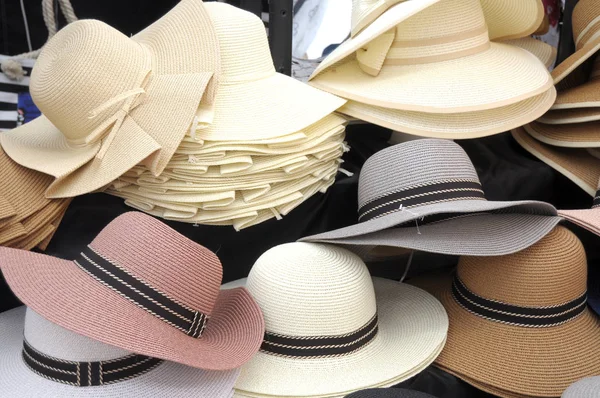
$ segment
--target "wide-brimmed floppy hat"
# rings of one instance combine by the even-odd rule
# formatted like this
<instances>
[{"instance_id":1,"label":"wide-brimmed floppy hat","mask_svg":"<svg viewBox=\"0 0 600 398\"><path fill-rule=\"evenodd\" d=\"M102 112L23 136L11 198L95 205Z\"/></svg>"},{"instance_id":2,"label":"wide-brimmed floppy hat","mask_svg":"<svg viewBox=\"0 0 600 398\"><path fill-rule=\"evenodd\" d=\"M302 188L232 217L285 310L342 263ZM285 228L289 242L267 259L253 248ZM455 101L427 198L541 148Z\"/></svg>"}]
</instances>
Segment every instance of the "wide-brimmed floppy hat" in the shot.
<instances>
[{"instance_id":1,"label":"wide-brimmed floppy hat","mask_svg":"<svg viewBox=\"0 0 600 398\"><path fill-rule=\"evenodd\" d=\"M363 390L350 394L345 398L436 398L431 395L421 392L404 389L394 388L379 388L375 389L369 389Z\"/></svg>"},{"instance_id":2,"label":"wide-brimmed floppy hat","mask_svg":"<svg viewBox=\"0 0 600 398\"><path fill-rule=\"evenodd\" d=\"M250 359L259 349L264 331L264 325L260 309L244 288L219 293L222 274L222 267L216 255L147 214L131 212L112 220L73 262L39 254L0 247L0 268L13 293L26 305L50 321L67 329L107 344L140 354L209 370L226 370L236 368Z\"/></svg>"},{"instance_id":3,"label":"wide-brimmed floppy hat","mask_svg":"<svg viewBox=\"0 0 600 398\"><path fill-rule=\"evenodd\" d=\"M391 8L354 38L342 44L323 61L313 74L310 83L314 86L348 99L372 105L395 109L435 113L454 113L486 110L513 104L546 92L552 85L552 80L545 66L532 54L518 47L490 42L486 23L479 0L440 0L436 1L403 2ZM341 61L352 53L356 55Z\"/></svg>"},{"instance_id":4,"label":"wide-brimmed floppy hat","mask_svg":"<svg viewBox=\"0 0 600 398\"><path fill-rule=\"evenodd\" d=\"M523 126L526 132L539 141L549 145L561 147L576 148L596 148L600 147L600 124L596 122L592 122L578 123L566 126L564 125L556 125L533 122Z\"/></svg>"},{"instance_id":5,"label":"wide-brimmed floppy hat","mask_svg":"<svg viewBox=\"0 0 600 398\"><path fill-rule=\"evenodd\" d=\"M503 40L520 38L531 35L544 23L544 8L541 0L480 0L489 29L490 39L495 40ZM360 31L377 20L383 13L398 3L406 2L408 0L353 0L351 27L351 34L354 38Z\"/></svg>"},{"instance_id":6,"label":"wide-brimmed floppy hat","mask_svg":"<svg viewBox=\"0 0 600 398\"><path fill-rule=\"evenodd\" d=\"M277 72L274 67L263 22L253 14L230 5L214 2L205 5L219 40L222 72L216 97L213 124L196 132L195 138L200 140L221 141L251 141L270 138L274 139L296 133L320 120L340 107L346 101L316 89Z\"/></svg>"},{"instance_id":7,"label":"wide-brimmed floppy hat","mask_svg":"<svg viewBox=\"0 0 600 398\"><path fill-rule=\"evenodd\" d=\"M144 398L156 397L205 398L229 398L232 394L235 381L239 373L238 369L227 371L207 371L130 352L117 347L104 344L66 329L47 320L32 310L20 307L0 314L0 334L3 343L0 364L3 370L0 376L0 395L4 396L38 398L47 397L77 398L81 397L114 398L121 397Z\"/></svg>"},{"instance_id":8,"label":"wide-brimmed floppy hat","mask_svg":"<svg viewBox=\"0 0 600 398\"><path fill-rule=\"evenodd\" d=\"M386 387L396 384L417 374L432 362L443 347L447 330L447 318L442 306L430 295L419 289L394 281L370 277L367 267L359 257L345 249L332 246L308 243L291 243L275 247L263 254L254 265L247 279L224 285L224 288L245 285L260 306L265 316L266 331L260 352L242 368L240 377L236 383L236 396L342 397L354 391L370 387Z\"/></svg>"},{"instance_id":9,"label":"wide-brimmed floppy hat","mask_svg":"<svg viewBox=\"0 0 600 398\"><path fill-rule=\"evenodd\" d=\"M494 257L461 257L455 275L435 278L423 278L413 283L437 296L448 311L450 326L447 344L435 364L479 388L499 396L557 397L571 384L577 380L600 372L600 320L586 305L587 265L585 251L579 239L565 227L559 226L531 248L510 255Z\"/></svg>"},{"instance_id":10,"label":"wide-brimmed floppy hat","mask_svg":"<svg viewBox=\"0 0 600 398\"><path fill-rule=\"evenodd\" d=\"M535 201L487 201L473 165L464 150L454 142L434 139L423 139L406 142L387 148L377 153L366 161L360 174L358 198L359 206L359 223L354 225L301 239L306 241L365 246L392 246L453 255L494 255L507 254L526 248L546 235L560 220L553 205Z\"/></svg>"},{"instance_id":11,"label":"wide-brimmed floppy hat","mask_svg":"<svg viewBox=\"0 0 600 398\"><path fill-rule=\"evenodd\" d=\"M557 53L557 48L538 39L531 37L524 37L522 38L505 41L507 42L504 43L519 47L526 50L534 55L548 68L552 67L556 61Z\"/></svg>"},{"instance_id":12,"label":"wide-brimmed floppy hat","mask_svg":"<svg viewBox=\"0 0 600 398\"><path fill-rule=\"evenodd\" d=\"M44 115L37 119L1 136L0 141L9 157L24 166L56 177L46 192L47 197L70 197L94 191L109 183L142 161L154 173L159 175L195 119L201 122L210 121L210 109L214 101L220 58L217 37L201 0L184 0L162 18L135 36L129 38L103 22L92 20L83 20L70 24L56 34L43 49L32 73L30 89L33 99Z\"/></svg>"},{"instance_id":13,"label":"wide-brimmed floppy hat","mask_svg":"<svg viewBox=\"0 0 600 398\"><path fill-rule=\"evenodd\" d=\"M552 146L541 142L532 137L524 128L519 128L512 131L512 134L515 139L524 149L572 181L591 196L596 196L597 184L600 177L600 160L591 151L593 148L584 149L580 148L571 148Z\"/></svg>"},{"instance_id":14,"label":"wide-brimmed floppy hat","mask_svg":"<svg viewBox=\"0 0 600 398\"><path fill-rule=\"evenodd\" d=\"M561 124L561 125L577 123L583 123L593 121L600 121L600 107L596 108L586 108L568 109L550 110L536 121L546 124ZM568 125L567 129L570 129Z\"/></svg>"},{"instance_id":15,"label":"wide-brimmed floppy hat","mask_svg":"<svg viewBox=\"0 0 600 398\"><path fill-rule=\"evenodd\" d=\"M600 58L596 57L594 61L591 64L591 71L582 70L582 73L585 73L589 76L586 82L576 86L562 90L557 97L556 103L552 106L551 110L568 109L591 108L596 108L600 107L600 94L597 93L600 91Z\"/></svg>"},{"instance_id":16,"label":"wide-brimmed floppy hat","mask_svg":"<svg viewBox=\"0 0 600 398\"><path fill-rule=\"evenodd\" d=\"M597 191L593 199L592 205L590 209L570 210L559 210L559 215L571 222L597 235L600 235L600 180L599 182Z\"/></svg>"},{"instance_id":17,"label":"wide-brimmed floppy hat","mask_svg":"<svg viewBox=\"0 0 600 398\"><path fill-rule=\"evenodd\" d=\"M593 376L591 377L587 377L583 379L578 381L570 386L565 390L561 396L561 398L597 398L600 390L600 376Z\"/></svg>"}]
</instances>

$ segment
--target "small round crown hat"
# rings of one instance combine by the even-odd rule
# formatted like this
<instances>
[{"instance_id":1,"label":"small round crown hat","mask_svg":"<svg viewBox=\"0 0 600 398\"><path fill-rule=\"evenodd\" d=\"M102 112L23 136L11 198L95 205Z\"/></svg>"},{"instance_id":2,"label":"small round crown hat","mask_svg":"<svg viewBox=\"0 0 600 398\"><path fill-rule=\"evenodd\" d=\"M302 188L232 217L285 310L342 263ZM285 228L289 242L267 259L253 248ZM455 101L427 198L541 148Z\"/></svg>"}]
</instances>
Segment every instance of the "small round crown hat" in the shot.
<instances>
[{"instance_id":1,"label":"small round crown hat","mask_svg":"<svg viewBox=\"0 0 600 398\"><path fill-rule=\"evenodd\" d=\"M412 282L437 296L448 311L450 326L447 344L436 361L436 365L483 390L502 397L526 396L545 397L557 397L571 384L579 379L600 373L600 320L586 306L587 261L583 246L577 237L565 227L558 226L542 240L521 252L505 256L489 257L461 257L455 275L422 279Z\"/></svg>"},{"instance_id":2,"label":"small round crown hat","mask_svg":"<svg viewBox=\"0 0 600 398\"><path fill-rule=\"evenodd\" d=\"M541 0L480 0L489 27L490 39L499 40L516 39L531 35L542 25L544 17L544 8ZM377 20L382 14L393 6L409 0L353 0L352 6L351 36L355 37L360 31Z\"/></svg>"},{"instance_id":3,"label":"small round crown hat","mask_svg":"<svg viewBox=\"0 0 600 398\"><path fill-rule=\"evenodd\" d=\"M351 41L341 44L328 58L342 53L356 56L343 61L325 61L314 71L310 82L313 86L354 101L392 109L437 113L454 113L487 110L513 104L546 92L552 87L552 80L545 66L532 54L518 47L490 42L486 22L479 0L439 0L425 8L426 1L400 3L383 14L378 21L386 27L380 32L367 28ZM394 14L408 15L409 19L399 22Z\"/></svg>"},{"instance_id":4,"label":"small round crown hat","mask_svg":"<svg viewBox=\"0 0 600 398\"><path fill-rule=\"evenodd\" d=\"M346 396L346 398L435 398L434 396L421 392L404 389L394 388L378 388L374 389L368 389L359 391Z\"/></svg>"},{"instance_id":5,"label":"small round crown hat","mask_svg":"<svg viewBox=\"0 0 600 398\"><path fill-rule=\"evenodd\" d=\"M447 330L447 318L442 306L432 296L417 288L394 281L371 277L365 264L359 257L345 249L333 246L308 243L290 243L271 248L256 261L247 279L224 285L224 288L245 285L260 306L265 317L266 330L261 350L252 360L243 366L235 387L235 396L342 397L354 391L370 387L386 387L396 384L417 374L432 362L443 347Z\"/></svg>"},{"instance_id":6,"label":"small round crown hat","mask_svg":"<svg viewBox=\"0 0 600 398\"><path fill-rule=\"evenodd\" d=\"M230 398L239 369L227 371L207 371L134 353L102 343L66 329L49 321L29 308L20 307L0 314L0 335L3 345L0 361L3 370L0 376L0 396L37 398L52 397L77 398L81 397L112 398L128 397L135 398L165 397L184 398Z\"/></svg>"},{"instance_id":7,"label":"small round crown hat","mask_svg":"<svg viewBox=\"0 0 600 398\"><path fill-rule=\"evenodd\" d=\"M250 359L259 349L264 331L264 324L260 308L244 288L219 292L222 275L222 265L214 253L180 234L156 219L142 213L130 212L120 216L107 225L91 243L72 262L41 254L0 247L0 269L13 292L22 302L48 320L72 331L107 344L140 354L207 370L228 370L238 367Z\"/></svg>"},{"instance_id":8,"label":"small round crown hat","mask_svg":"<svg viewBox=\"0 0 600 398\"><path fill-rule=\"evenodd\" d=\"M560 220L554 207L548 203L533 201L487 201L475 170L468 156L459 145L451 141L434 139L421 139L395 145L378 152L366 161L361 171L359 181L358 204L359 224L304 238L303 241L322 242L356 246L392 246L452 255L497 255L513 253L532 245L552 230Z\"/></svg>"},{"instance_id":9,"label":"small round crown hat","mask_svg":"<svg viewBox=\"0 0 600 398\"><path fill-rule=\"evenodd\" d=\"M224 3L212 2L205 5L217 35L220 46L221 60L221 73L218 90L215 101L215 111L213 124L196 132L196 139L215 141L253 141L270 138L273 143L276 138L296 133L317 122L344 104L345 100L316 89L277 72L274 67L263 22L254 14Z\"/></svg>"},{"instance_id":10,"label":"small round crown hat","mask_svg":"<svg viewBox=\"0 0 600 398\"><path fill-rule=\"evenodd\" d=\"M600 386L600 376L591 376L578 381L573 384L566 389L561 396L561 398L596 398L599 396Z\"/></svg>"},{"instance_id":11,"label":"small round crown hat","mask_svg":"<svg viewBox=\"0 0 600 398\"><path fill-rule=\"evenodd\" d=\"M56 177L46 192L47 197L71 197L97 190L114 180L141 161L155 174L160 174L197 116L203 120L209 117L216 90L220 59L217 38L203 3L198 0L183 0L162 18L135 36L129 38L103 22L92 20L82 20L70 24L56 34L43 49L32 72L30 89L33 99L44 115L35 120L1 135L0 141L7 154L21 165Z\"/></svg>"}]
</instances>

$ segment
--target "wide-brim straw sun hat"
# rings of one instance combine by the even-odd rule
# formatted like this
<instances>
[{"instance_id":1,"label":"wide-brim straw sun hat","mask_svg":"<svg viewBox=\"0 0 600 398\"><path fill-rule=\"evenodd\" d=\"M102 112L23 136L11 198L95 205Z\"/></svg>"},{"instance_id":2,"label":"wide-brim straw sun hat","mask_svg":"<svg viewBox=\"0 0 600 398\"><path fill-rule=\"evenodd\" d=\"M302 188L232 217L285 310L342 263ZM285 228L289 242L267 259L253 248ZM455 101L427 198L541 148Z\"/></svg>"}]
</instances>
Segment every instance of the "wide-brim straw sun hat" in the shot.
<instances>
[{"instance_id":1,"label":"wide-brim straw sun hat","mask_svg":"<svg viewBox=\"0 0 600 398\"><path fill-rule=\"evenodd\" d=\"M283 137L295 133L320 120L340 107L345 101L332 95L313 88L277 72L274 67L263 22L255 15L230 5L214 2L205 5L219 40L222 72L216 97L213 123L207 128L197 131L194 138L202 140L221 141L254 140Z\"/></svg>"},{"instance_id":2,"label":"wide-brim straw sun hat","mask_svg":"<svg viewBox=\"0 0 600 398\"><path fill-rule=\"evenodd\" d=\"M579 85L561 90L557 97L556 103L552 106L551 110L590 108L596 108L600 107L600 58L596 57L591 67L592 69L589 73L588 81Z\"/></svg>"},{"instance_id":3,"label":"wide-brim straw sun hat","mask_svg":"<svg viewBox=\"0 0 600 398\"><path fill-rule=\"evenodd\" d=\"M490 34L490 40L504 40L521 38L535 33L544 23L544 7L541 0L480 0L483 9ZM351 27L351 36L355 37L360 31L377 20L382 14L394 5L406 0L353 0Z\"/></svg>"},{"instance_id":4,"label":"wide-brim straw sun hat","mask_svg":"<svg viewBox=\"0 0 600 398\"><path fill-rule=\"evenodd\" d=\"M565 390L561 396L561 398L596 398L599 396L600 386L600 376L594 376L590 377L587 377L574 383Z\"/></svg>"},{"instance_id":5,"label":"wide-brim straw sun hat","mask_svg":"<svg viewBox=\"0 0 600 398\"><path fill-rule=\"evenodd\" d=\"M423 139L410 141L387 148L377 153L367 160L362 168L359 180L358 205L359 223L354 225L304 238L303 241L324 242L339 244L374 246L391 246L457 255L494 255L507 254L526 248L546 235L560 220L553 206L544 202L530 201L487 201L475 169L467 155L459 145L451 141L434 139Z\"/></svg>"},{"instance_id":6,"label":"wide-brim straw sun hat","mask_svg":"<svg viewBox=\"0 0 600 398\"><path fill-rule=\"evenodd\" d=\"M47 320L32 310L25 307L19 307L0 314L0 333L3 345L0 361L3 370L0 376L0 395L4 396L38 398L47 397L77 398L81 397L112 398L125 397L138 398L163 397L186 398L229 398L232 394L235 381L239 373L239 369L227 371L207 371L175 363L137 355L122 349L104 344L68 330ZM85 371L89 366L90 372Z\"/></svg>"},{"instance_id":7,"label":"wide-brim straw sun hat","mask_svg":"<svg viewBox=\"0 0 600 398\"><path fill-rule=\"evenodd\" d=\"M536 120L540 123L548 124L565 125L579 123L584 123L594 121L600 121L600 107L596 108L586 108L570 109L550 110L541 117ZM567 130L570 126L566 126Z\"/></svg>"},{"instance_id":8,"label":"wide-brim straw sun hat","mask_svg":"<svg viewBox=\"0 0 600 398\"><path fill-rule=\"evenodd\" d=\"M597 184L600 178L600 160L588 151L593 148L586 149L580 148L571 148L552 146L541 142L532 137L524 128L519 128L512 131L512 135L519 144L527 151L566 177L590 195L595 197L597 188Z\"/></svg>"},{"instance_id":9,"label":"wide-brim straw sun hat","mask_svg":"<svg viewBox=\"0 0 600 398\"><path fill-rule=\"evenodd\" d=\"M404 389L394 388L379 388L375 389L368 389L359 391L346 396L346 398L435 398L434 396L422 392Z\"/></svg>"},{"instance_id":10,"label":"wide-brim straw sun hat","mask_svg":"<svg viewBox=\"0 0 600 398\"><path fill-rule=\"evenodd\" d=\"M577 123L568 126L547 124L537 122L533 122L522 126L527 132L527 133L539 141L552 146L572 148L596 148L600 147L600 123L594 122Z\"/></svg>"},{"instance_id":11,"label":"wide-brim straw sun hat","mask_svg":"<svg viewBox=\"0 0 600 398\"><path fill-rule=\"evenodd\" d=\"M185 237L159 221L147 215L132 212L119 216L103 229L75 260L69 261L35 253L0 247L0 268L11 290L26 305L50 321L72 331L107 344L140 354L208 370L227 370L235 368L248 361L259 349L264 331L264 323L260 309L245 289L239 289L219 293L223 267L214 253Z\"/></svg>"},{"instance_id":12,"label":"wide-brim straw sun hat","mask_svg":"<svg viewBox=\"0 0 600 398\"><path fill-rule=\"evenodd\" d=\"M377 19L377 24L384 26L380 31L374 22L351 41L341 44L313 73L310 83L316 87L354 101L387 108L436 113L453 113L486 110L509 105L546 92L552 85L552 80L545 66L532 54L518 47L490 42L486 23L479 0L440 0L426 8L423 2L404 2L393 7ZM343 61L335 61L336 55L342 53L347 55L356 54ZM399 23L398 14L411 17ZM334 61L327 61L334 55Z\"/></svg>"},{"instance_id":13,"label":"wide-brim straw sun hat","mask_svg":"<svg viewBox=\"0 0 600 398\"><path fill-rule=\"evenodd\" d=\"M522 38L505 41L504 43L519 47L526 50L534 55L548 68L552 67L556 61L557 55L557 48L538 39L531 37L524 37Z\"/></svg>"},{"instance_id":14,"label":"wide-brim straw sun hat","mask_svg":"<svg viewBox=\"0 0 600 398\"><path fill-rule=\"evenodd\" d=\"M104 23L93 20L83 20L70 24L56 34L43 49L32 73L30 87L33 99L44 115L35 120L1 135L0 141L7 154L20 165L51 175L56 178L46 192L47 197L72 197L100 189L142 161L155 174L160 174L195 119L204 122L210 121L218 77L220 59L217 38L203 3L198 0L183 0L162 18L138 34L130 38Z\"/></svg>"},{"instance_id":15,"label":"wide-brim straw sun hat","mask_svg":"<svg viewBox=\"0 0 600 398\"><path fill-rule=\"evenodd\" d=\"M597 191L593 199L592 205L590 209L566 210L559 210L559 215L576 225L585 229L597 235L600 235L600 182L599 182Z\"/></svg>"},{"instance_id":16,"label":"wide-brim straw sun hat","mask_svg":"<svg viewBox=\"0 0 600 398\"><path fill-rule=\"evenodd\" d=\"M430 295L419 289L394 281L371 277L365 264L358 256L342 248L309 243L289 243L270 249L256 261L247 279L224 285L224 289L244 284L262 308L265 318L265 338L260 352L242 368L240 377L236 383L236 396L341 397L357 390L373 387L389 387L417 374L432 362L443 347L447 329L447 318L442 306Z\"/></svg>"},{"instance_id":17,"label":"wide-brim straw sun hat","mask_svg":"<svg viewBox=\"0 0 600 398\"><path fill-rule=\"evenodd\" d=\"M565 227L559 226L535 245L513 255L494 257L461 257L456 273L452 276L422 278L414 283L435 295L444 304L451 322L446 346L436 361L437 366L482 389L503 397L525 396L532 397L557 397L571 384L580 378L600 373L600 319L586 307L587 265L585 251L579 239Z\"/></svg>"}]
</instances>

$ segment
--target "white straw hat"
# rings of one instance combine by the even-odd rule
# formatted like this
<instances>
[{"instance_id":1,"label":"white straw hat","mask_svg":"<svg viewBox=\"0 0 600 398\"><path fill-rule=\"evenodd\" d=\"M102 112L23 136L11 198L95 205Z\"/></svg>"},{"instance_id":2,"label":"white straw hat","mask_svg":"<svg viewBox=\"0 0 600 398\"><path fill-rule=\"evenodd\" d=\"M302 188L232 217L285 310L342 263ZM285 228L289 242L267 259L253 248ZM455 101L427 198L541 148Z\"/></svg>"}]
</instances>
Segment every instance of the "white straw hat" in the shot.
<instances>
[{"instance_id":1,"label":"white straw hat","mask_svg":"<svg viewBox=\"0 0 600 398\"><path fill-rule=\"evenodd\" d=\"M19 164L57 177L46 193L47 197L71 197L94 191L113 181L141 161L156 175L161 172L188 130L195 116L210 121L210 112L216 91L216 78L209 84L212 76L219 73L219 48L215 32L202 2L197 0L184 0L161 19L138 34L130 38L102 22L91 20L78 21L68 25L52 38L42 51L31 76L31 94L44 116L0 136L0 141L7 154Z\"/></svg>"},{"instance_id":2,"label":"white straw hat","mask_svg":"<svg viewBox=\"0 0 600 398\"><path fill-rule=\"evenodd\" d=\"M37 398L48 397L77 398L81 397L114 398L126 397L133 398L167 397L192 398L227 398L232 395L233 387L240 369L228 371L208 371L134 354L116 347L104 344L68 330L45 319L32 310L21 307L0 314L0 334L2 341L2 350L0 354L0 395L7 397L20 397ZM53 366L60 367L58 371L51 370ZM83 372L84 367L90 372ZM70 368L75 369L71 374Z\"/></svg>"},{"instance_id":3,"label":"white straw hat","mask_svg":"<svg viewBox=\"0 0 600 398\"><path fill-rule=\"evenodd\" d=\"M261 351L243 367L236 385L236 396L341 397L354 391L373 386L384 387L396 384L417 374L435 359L443 347L446 338L448 323L447 316L440 303L422 290L394 281L370 277L366 266L359 257L344 249L334 246L306 243L291 243L275 247L263 254L254 265L245 284L262 309L265 318L266 334ZM244 284L242 280L225 286L225 288Z\"/></svg>"},{"instance_id":4,"label":"white straw hat","mask_svg":"<svg viewBox=\"0 0 600 398\"><path fill-rule=\"evenodd\" d=\"M490 43L486 23L479 0L440 0L426 8L422 5L428 1L401 3L391 8L352 40L339 46L313 73L311 85L352 100L387 108L436 113L453 113L486 110L509 105L546 92L553 84L547 69L534 55L520 48L504 44ZM352 54L356 55L341 62L334 60ZM402 16L411 17L402 22Z\"/></svg>"}]
</instances>

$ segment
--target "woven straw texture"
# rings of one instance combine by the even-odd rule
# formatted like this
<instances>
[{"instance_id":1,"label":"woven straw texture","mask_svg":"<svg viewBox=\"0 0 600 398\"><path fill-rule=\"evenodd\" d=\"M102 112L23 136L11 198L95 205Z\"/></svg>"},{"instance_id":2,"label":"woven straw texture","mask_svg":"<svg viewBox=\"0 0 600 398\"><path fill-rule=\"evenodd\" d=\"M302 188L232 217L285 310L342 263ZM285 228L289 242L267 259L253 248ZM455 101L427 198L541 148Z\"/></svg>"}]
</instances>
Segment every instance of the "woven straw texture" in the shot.
<instances>
[{"instance_id":1,"label":"woven straw texture","mask_svg":"<svg viewBox=\"0 0 600 398\"><path fill-rule=\"evenodd\" d=\"M566 389L563 393L561 397L564 398L598 398L600 395L600 376L596 376L594 377L588 377L581 380L573 384Z\"/></svg>"},{"instance_id":2,"label":"woven straw texture","mask_svg":"<svg viewBox=\"0 0 600 398\"><path fill-rule=\"evenodd\" d=\"M188 398L197 397L214 398L229 398L232 394L233 386L240 370L224 371L205 371L171 362L165 362L146 373L131 379L108 385L88 387L74 387L49 380L32 372L22 359L23 335L32 346L39 351L59 359L77 361L91 361L108 360L125 356L131 353L121 349L100 343L70 331L48 321L30 309L21 306L0 315L0 333L3 343L3 349L0 361L3 371L0 377L0 394L7 396L36 398L49 397L63 397L67 398L90 397L116 398L121 397L141 398L162 396Z\"/></svg>"},{"instance_id":3,"label":"woven straw texture","mask_svg":"<svg viewBox=\"0 0 600 398\"><path fill-rule=\"evenodd\" d=\"M557 49L553 46L531 37L524 37L522 38L505 41L505 43L522 48L522 49L526 50L534 55L548 68L552 67L556 61L557 53Z\"/></svg>"},{"instance_id":4,"label":"woven straw texture","mask_svg":"<svg viewBox=\"0 0 600 398\"><path fill-rule=\"evenodd\" d=\"M351 394L346 397L348 398L433 398L433 396L425 393L410 390L394 388L389 388L387 389L369 389L356 392Z\"/></svg>"},{"instance_id":5,"label":"woven straw texture","mask_svg":"<svg viewBox=\"0 0 600 398\"><path fill-rule=\"evenodd\" d=\"M552 108L553 110L562 109L596 108L600 106L600 96L598 92L600 89L599 71L595 71L590 78L591 80L585 83L575 87L561 91L558 95L555 105Z\"/></svg>"},{"instance_id":6,"label":"woven straw texture","mask_svg":"<svg viewBox=\"0 0 600 398\"><path fill-rule=\"evenodd\" d=\"M595 122L579 123L567 126L563 125L551 125L534 122L523 126L527 133L539 141L549 145L561 147L574 148L591 148L600 147L600 125Z\"/></svg>"},{"instance_id":7,"label":"woven straw texture","mask_svg":"<svg viewBox=\"0 0 600 398\"><path fill-rule=\"evenodd\" d=\"M512 134L515 139L524 149L568 178L591 196L595 196L597 188L597 184L600 178L600 162L593 156L584 149L572 148L562 148L545 144L531 137L523 128L512 130Z\"/></svg>"},{"instance_id":8,"label":"woven straw texture","mask_svg":"<svg viewBox=\"0 0 600 398\"><path fill-rule=\"evenodd\" d=\"M597 235L600 235L600 208L593 208L595 209L575 210L563 210L559 211L559 215L579 226L586 229L591 232Z\"/></svg>"},{"instance_id":9,"label":"woven straw texture","mask_svg":"<svg viewBox=\"0 0 600 398\"><path fill-rule=\"evenodd\" d=\"M242 367L242 373L236 384L236 396L317 396L342 397L356 390L375 386L387 387L398 383L418 373L434 360L444 343L447 325L447 319L442 307L433 297L418 289L392 281L370 277L365 264L355 255L344 249L332 246L306 243L290 243L273 248L262 255L251 270L246 286L263 310L266 330L272 333L300 336L338 335L356 330L368 322L377 312L379 321L379 333L369 344L354 352L336 357L308 358L294 358L274 355L260 351L249 363ZM368 369L364 368L364 363L369 363Z\"/></svg>"},{"instance_id":10,"label":"woven straw texture","mask_svg":"<svg viewBox=\"0 0 600 398\"><path fill-rule=\"evenodd\" d=\"M429 291L441 300L449 314L450 326L447 344L435 364L458 375L492 387L498 396L512 396L516 394L539 397L558 397L568 385L583 377L600 373L600 321L587 309L576 318L557 326L541 328L532 328L509 325L485 319L467 311L456 302L451 293L451 277L418 281L414 284ZM468 289L485 298L515 305L540 307L558 305L572 300L582 295L586 290L587 266L584 248L576 236L564 227L558 227L535 245L513 255L487 258L462 257L459 262L457 273Z\"/></svg>"},{"instance_id":11,"label":"woven straw texture","mask_svg":"<svg viewBox=\"0 0 600 398\"><path fill-rule=\"evenodd\" d=\"M140 213L126 213L113 221L89 244L92 248L116 263L132 274L181 303L208 315L209 321L205 331L199 339L189 336L161 320L94 279L73 262L42 255L0 247L1 268L6 281L20 300L52 322L96 340L134 352L209 370L233 369L248 361L259 348L264 326L260 309L244 289L219 293L222 271L220 262L214 253L181 235L159 221Z\"/></svg>"},{"instance_id":12,"label":"woven straw texture","mask_svg":"<svg viewBox=\"0 0 600 398\"><path fill-rule=\"evenodd\" d=\"M575 109L553 110L549 111L537 120L540 123L561 125L568 124L583 123L600 120L600 108L584 108L582 109Z\"/></svg>"},{"instance_id":13,"label":"woven straw texture","mask_svg":"<svg viewBox=\"0 0 600 398\"><path fill-rule=\"evenodd\" d=\"M41 53L31 78L31 95L45 116L2 135L1 142L8 155L22 165L57 177L45 194L49 197L71 197L100 189L143 160L155 174L162 171L191 124L197 112L206 87L214 74L219 72L219 50L216 36L202 2L193 0L184 0L160 20L131 39L102 22L90 20L73 22L56 34ZM202 108L210 107L216 90L212 81ZM101 85L89 83L103 81Z\"/></svg>"}]
</instances>

